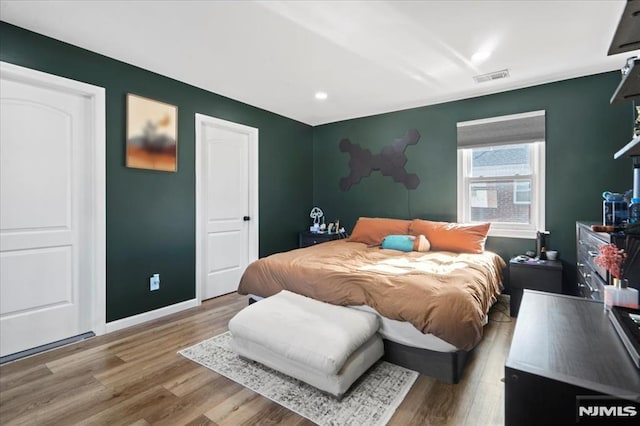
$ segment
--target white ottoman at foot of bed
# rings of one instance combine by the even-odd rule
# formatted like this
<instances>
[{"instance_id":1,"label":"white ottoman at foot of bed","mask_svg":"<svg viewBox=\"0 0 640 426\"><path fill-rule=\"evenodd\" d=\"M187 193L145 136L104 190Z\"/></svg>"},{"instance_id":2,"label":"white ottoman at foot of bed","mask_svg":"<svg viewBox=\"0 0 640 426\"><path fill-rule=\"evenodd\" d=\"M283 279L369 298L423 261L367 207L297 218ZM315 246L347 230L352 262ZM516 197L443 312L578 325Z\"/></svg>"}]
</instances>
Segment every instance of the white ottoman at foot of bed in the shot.
<instances>
[{"instance_id":1,"label":"white ottoman at foot of bed","mask_svg":"<svg viewBox=\"0 0 640 426\"><path fill-rule=\"evenodd\" d=\"M318 301L283 290L278 294L246 307L230 320L229 327L232 334L231 348L239 355L258 362L338 397L342 396L356 380L382 356L384 351L381 337L377 333L379 321L376 315Z\"/></svg>"}]
</instances>

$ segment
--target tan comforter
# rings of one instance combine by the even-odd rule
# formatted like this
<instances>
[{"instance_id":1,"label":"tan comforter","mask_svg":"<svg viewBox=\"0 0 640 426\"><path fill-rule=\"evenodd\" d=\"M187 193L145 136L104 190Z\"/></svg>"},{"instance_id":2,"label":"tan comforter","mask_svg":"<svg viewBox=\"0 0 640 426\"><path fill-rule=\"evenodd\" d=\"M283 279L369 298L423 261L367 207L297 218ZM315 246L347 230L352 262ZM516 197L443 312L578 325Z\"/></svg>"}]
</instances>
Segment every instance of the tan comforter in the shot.
<instances>
[{"instance_id":1,"label":"tan comforter","mask_svg":"<svg viewBox=\"0 0 640 426\"><path fill-rule=\"evenodd\" d=\"M461 254L446 252L402 252L371 247L361 243L338 240L265 257L249 265L241 279L238 292L265 297L273 295L284 289L319 300L338 305L368 305L387 318L409 322L424 333L430 333L450 343L460 349L470 350L481 340L484 318L500 291L502 270L506 264L498 255L486 251L481 254Z\"/></svg>"}]
</instances>

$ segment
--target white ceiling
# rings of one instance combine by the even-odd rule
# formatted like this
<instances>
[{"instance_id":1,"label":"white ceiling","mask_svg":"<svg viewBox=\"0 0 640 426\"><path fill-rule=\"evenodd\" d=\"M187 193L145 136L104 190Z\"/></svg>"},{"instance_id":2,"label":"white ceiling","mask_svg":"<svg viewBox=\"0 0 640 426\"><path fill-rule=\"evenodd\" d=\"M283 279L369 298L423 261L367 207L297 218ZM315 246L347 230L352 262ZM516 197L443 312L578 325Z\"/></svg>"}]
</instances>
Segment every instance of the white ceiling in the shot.
<instances>
[{"instance_id":1,"label":"white ceiling","mask_svg":"<svg viewBox=\"0 0 640 426\"><path fill-rule=\"evenodd\" d=\"M626 58L640 51L608 57L607 51L625 4L624 0L588 1L259 1L88 1L26 1L0 0L0 19L5 21L237 100L313 125L492 93L622 68ZM510 78L479 84L474 82L472 76L509 68ZM470 59L477 50L489 50L493 54L483 62ZM316 91L328 92L328 99L320 102L313 97Z\"/></svg>"}]
</instances>

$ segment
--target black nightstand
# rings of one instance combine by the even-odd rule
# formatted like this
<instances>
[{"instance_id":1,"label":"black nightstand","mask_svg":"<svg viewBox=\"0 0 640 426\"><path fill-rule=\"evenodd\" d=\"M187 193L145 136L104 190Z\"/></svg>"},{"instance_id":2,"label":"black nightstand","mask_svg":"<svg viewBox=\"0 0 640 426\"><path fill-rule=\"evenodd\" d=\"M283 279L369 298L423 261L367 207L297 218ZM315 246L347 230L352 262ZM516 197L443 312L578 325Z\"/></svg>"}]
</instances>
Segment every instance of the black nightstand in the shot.
<instances>
[{"instance_id":1,"label":"black nightstand","mask_svg":"<svg viewBox=\"0 0 640 426\"><path fill-rule=\"evenodd\" d=\"M518 313L524 289L528 289L561 294L562 292L562 264L559 260L533 261L518 262L515 258L510 260L509 265L510 313L512 317L516 317Z\"/></svg>"},{"instance_id":2,"label":"black nightstand","mask_svg":"<svg viewBox=\"0 0 640 426\"><path fill-rule=\"evenodd\" d=\"M339 234L317 233L313 233L308 231L304 231L299 233L299 248L307 247L313 245L321 243L335 240L340 239Z\"/></svg>"}]
</instances>

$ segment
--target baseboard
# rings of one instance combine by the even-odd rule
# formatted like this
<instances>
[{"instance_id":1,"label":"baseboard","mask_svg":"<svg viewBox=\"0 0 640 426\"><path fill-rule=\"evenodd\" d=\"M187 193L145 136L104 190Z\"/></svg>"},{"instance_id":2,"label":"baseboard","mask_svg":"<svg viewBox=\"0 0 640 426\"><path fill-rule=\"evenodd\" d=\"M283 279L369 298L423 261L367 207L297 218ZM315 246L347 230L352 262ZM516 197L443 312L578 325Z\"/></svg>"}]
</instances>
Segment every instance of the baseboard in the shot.
<instances>
[{"instance_id":1,"label":"baseboard","mask_svg":"<svg viewBox=\"0 0 640 426\"><path fill-rule=\"evenodd\" d=\"M110 322L106 324L106 333L108 333L144 323L153 320L175 313L188 309L199 306L200 302L196 299L193 299L178 303L161 308L118 320Z\"/></svg>"},{"instance_id":2,"label":"baseboard","mask_svg":"<svg viewBox=\"0 0 640 426\"><path fill-rule=\"evenodd\" d=\"M95 337L95 332L87 332L82 334L43 345L0 357L0 365L32 356L64 346L79 342L89 338Z\"/></svg>"}]
</instances>

